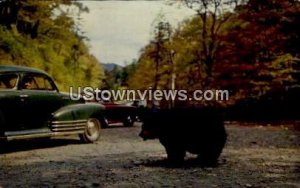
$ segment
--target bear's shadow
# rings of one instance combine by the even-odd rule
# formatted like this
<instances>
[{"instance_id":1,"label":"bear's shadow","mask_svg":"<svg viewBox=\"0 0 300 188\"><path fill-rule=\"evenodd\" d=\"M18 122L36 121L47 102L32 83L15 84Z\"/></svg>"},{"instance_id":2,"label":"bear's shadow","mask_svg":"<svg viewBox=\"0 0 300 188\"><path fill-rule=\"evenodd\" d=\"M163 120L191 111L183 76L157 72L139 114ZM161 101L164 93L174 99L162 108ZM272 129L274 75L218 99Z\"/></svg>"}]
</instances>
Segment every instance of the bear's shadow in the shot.
<instances>
[{"instance_id":1,"label":"bear's shadow","mask_svg":"<svg viewBox=\"0 0 300 188\"><path fill-rule=\"evenodd\" d=\"M212 164L206 164L202 163L199 159L195 158L190 158L186 159L182 162L171 162L167 159L166 158L162 158L160 159L144 160L134 165L140 166L151 167L176 168L215 168L225 163L225 160L220 160L216 163Z\"/></svg>"}]
</instances>

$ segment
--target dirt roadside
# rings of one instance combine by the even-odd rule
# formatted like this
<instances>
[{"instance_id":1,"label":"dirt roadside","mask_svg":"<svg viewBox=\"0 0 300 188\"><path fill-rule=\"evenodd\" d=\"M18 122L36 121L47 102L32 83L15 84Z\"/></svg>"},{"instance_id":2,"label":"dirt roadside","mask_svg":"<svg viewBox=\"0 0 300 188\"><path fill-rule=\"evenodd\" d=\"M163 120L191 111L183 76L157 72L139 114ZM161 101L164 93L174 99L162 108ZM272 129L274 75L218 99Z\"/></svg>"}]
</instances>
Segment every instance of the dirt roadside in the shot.
<instances>
[{"instance_id":1,"label":"dirt roadside","mask_svg":"<svg viewBox=\"0 0 300 188\"><path fill-rule=\"evenodd\" d=\"M300 187L300 132L287 129L283 126L276 127L268 126L239 126L239 123L228 123L226 126L229 138L217 168L201 168L193 163L194 155L187 155L187 161L183 167L175 168L169 168L165 166L163 160L166 156L163 147L155 140L145 142L137 136L140 130L140 125L138 124L131 128L117 127L103 129L101 140L94 144L81 144L77 138L42 140L16 142L1 146L0 151L0 187Z\"/></svg>"}]
</instances>

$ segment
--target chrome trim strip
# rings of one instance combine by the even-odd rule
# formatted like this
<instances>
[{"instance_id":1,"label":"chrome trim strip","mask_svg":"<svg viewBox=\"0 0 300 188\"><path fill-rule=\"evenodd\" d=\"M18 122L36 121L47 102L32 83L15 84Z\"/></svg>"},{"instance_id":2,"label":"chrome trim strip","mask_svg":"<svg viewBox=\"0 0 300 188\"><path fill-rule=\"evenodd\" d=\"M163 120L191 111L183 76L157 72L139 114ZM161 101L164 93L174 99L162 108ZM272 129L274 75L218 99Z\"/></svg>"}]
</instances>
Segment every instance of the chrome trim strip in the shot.
<instances>
[{"instance_id":1,"label":"chrome trim strip","mask_svg":"<svg viewBox=\"0 0 300 188\"><path fill-rule=\"evenodd\" d=\"M6 139L7 141L18 140L27 139L36 138L51 137L51 133L41 133L39 134L33 134L23 135L7 136Z\"/></svg>"},{"instance_id":2,"label":"chrome trim strip","mask_svg":"<svg viewBox=\"0 0 300 188\"><path fill-rule=\"evenodd\" d=\"M55 132L66 131L72 131L79 130L83 130L86 128L84 127L71 127L67 128L54 128L51 130Z\"/></svg>"},{"instance_id":3,"label":"chrome trim strip","mask_svg":"<svg viewBox=\"0 0 300 188\"><path fill-rule=\"evenodd\" d=\"M51 132L49 128L40 128L36 129L23 130L19 131L8 131L4 132L4 136L10 137L8 136L22 135L37 134L47 134Z\"/></svg>"},{"instance_id":4,"label":"chrome trim strip","mask_svg":"<svg viewBox=\"0 0 300 188\"><path fill-rule=\"evenodd\" d=\"M86 118L85 120L78 120L64 121L52 121L51 124L67 124L82 123L86 123L87 122Z\"/></svg>"},{"instance_id":5,"label":"chrome trim strip","mask_svg":"<svg viewBox=\"0 0 300 188\"><path fill-rule=\"evenodd\" d=\"M73 131L84 130L87 124L87 120L75 120L73 121L58 121L50 122L50 127L51 131L56 132L60 132Z\"/></svg>"},{"instance_id":6,"label":"chrome trim strip","mask_svg":"<svg viewBox=\"0 0 300 188\"><path fill-rule=\"evenodd\" d=\"M51 128L58 128L67 127L65 128L70 127L77 127L86 126L86 122L82 123L72 124L53 124L52 123Z\"/></svg>"},{"instance_id":7,"label":"chrome trim strip","mask_svg":"<svg viewBox=\"0 0 300 188\"><path fill-rule=\"evenodd\" d=\"M8 141L19 140L27 139L38 138L48 137L61 136L73 135L80 134L84 133L84 130L80 130L76 131L60 132L53 132L47 133L35 134L23 135L19 135L4 137L0 137L0 139Z\"/></svg>"},{"instance_id":8,"label":"chrome trim strip","mask_svg":"<svg viewBox=\"0 0 300 188\"><path fill-rule=\"evenodd\" d=\"M17 140L28 139L37 138L48 137L61 136L79 134L83 134L85 130L85 128L87 124L87 120L75 120L73 121L59 121L49 122L50 127L45 129L45 128L40 129L32 130L21 131L17 133L15 132L5 132L5 135L2 137L0 137L0 140L4 140L8 141Z\"/></svg>"}]
</instances>

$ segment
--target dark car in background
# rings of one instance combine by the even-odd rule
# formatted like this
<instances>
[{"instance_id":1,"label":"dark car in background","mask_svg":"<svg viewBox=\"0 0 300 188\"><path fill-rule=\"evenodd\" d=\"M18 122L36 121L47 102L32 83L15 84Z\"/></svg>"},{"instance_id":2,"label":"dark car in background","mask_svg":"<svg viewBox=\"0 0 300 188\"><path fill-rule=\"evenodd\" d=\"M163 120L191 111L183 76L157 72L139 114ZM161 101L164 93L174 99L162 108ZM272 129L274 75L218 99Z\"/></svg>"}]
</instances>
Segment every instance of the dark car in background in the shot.
<instances>
[{"instance_id":1,"label":"dark car in background","mask_svg":"<svg viewBox=\"0 0 300 188\"><path fill-rule=\"evenodd\" d=\"M135 121L137 120L137 107L129 105L124 104L120 104L110 101L98 101L98 103L100 103L105 106L104 116L105 120L105 125L106 127L114 123L123 123L124 126L129 127L133 126Z\"/></svg>"},{"instance_id":2,"label":"dark car in background","mask_svg":"<svg viewBox=\"0 0 300 188\"><path fill-rule=\"evenodd\" d=\"M59 91L51 77L46 73L40 70L26 67L0 65L0 140L10 140L36 138L41 137L49 137L63 135L79 135L82 141L87 142L93 142L99 139L101 129L101 125L104 121L103 114L104 107L100 104L85 103L84 99L75 101L71 99L69 95Z\"/></svg>"},{"instance_id":3,"label":"dark car in background","mask_svg":"<svg viewBox=\"0 0 300 188\"><path fill-rule=\"evenodd\" d=\"M134 101L115 101L110 97L106 96L104 100L101 93L93 92L95 93L89 93L88 95L84 92L80 93L85 100L86 98L86 102L100 104L104 106L103 116L104 120L102 127L107 127L113 124L117 124L121 123L126 127L132 127L134 124L138 119L137 115L140 108L139 104Z\"/></svg>"}]
</instances>

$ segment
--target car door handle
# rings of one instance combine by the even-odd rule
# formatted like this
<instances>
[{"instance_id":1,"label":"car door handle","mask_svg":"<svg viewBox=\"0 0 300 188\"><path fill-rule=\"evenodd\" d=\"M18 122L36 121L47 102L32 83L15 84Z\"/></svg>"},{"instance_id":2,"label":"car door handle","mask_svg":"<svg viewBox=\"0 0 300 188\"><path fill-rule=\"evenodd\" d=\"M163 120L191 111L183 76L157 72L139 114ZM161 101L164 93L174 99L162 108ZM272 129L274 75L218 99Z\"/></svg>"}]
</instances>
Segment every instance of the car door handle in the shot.
<instances>
[{"instance_id":1,"label":"car door handle","mask_svg":"<svg viewBox=\"0 0 300 188\"><path fill-rule=\"evenodd\" d=\"M62 99L64 100L68 100L71 99L67 96L63 96Z\"/></svg>"},{"instance_id":2,"label":"car door handle","mask_svg":"<svg viewBox=\"0 0 300 188\"><path fill-rule=\"evenodd\" d=\"M28 95L20 95L21 98L28 98Z\"/></svg>"}]
</instances>

